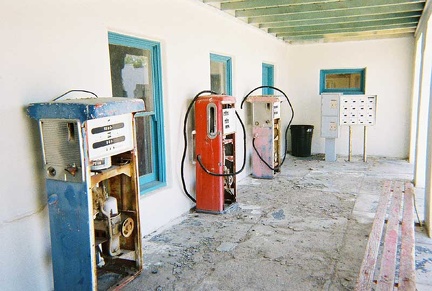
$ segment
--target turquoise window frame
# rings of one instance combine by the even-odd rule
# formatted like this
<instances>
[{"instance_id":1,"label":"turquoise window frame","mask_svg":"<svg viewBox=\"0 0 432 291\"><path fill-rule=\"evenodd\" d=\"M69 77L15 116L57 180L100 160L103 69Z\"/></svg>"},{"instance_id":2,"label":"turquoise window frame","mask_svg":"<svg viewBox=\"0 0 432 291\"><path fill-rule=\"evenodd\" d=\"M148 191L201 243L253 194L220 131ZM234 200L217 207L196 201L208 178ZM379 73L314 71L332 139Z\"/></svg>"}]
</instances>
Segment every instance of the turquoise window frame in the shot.
<instances>
[{"instance_id":1,"label":"turquoise window frame","mask_svg":"<svg viewBox=\"0 0 432 291\"><path fill-rule=\"evenodd\" d=\"M320 70L320 94L325 93L341 93L349 95L350 94L365 94L365 82L366 68L360 68L356 69L340 69ZM332 88L328 89L325 87L326 81L326 76L333 74L356 74L360 72L360 88Z\"/></svg>"},{"instance_id":2,"label":"turquoise window frame","mask_svg":"<svg viewBox=\"0 0 432 291\"><path fill-rule=\"evenodd\" d=\"M274 86L274 65L263 63L262 64L262 85L265 86ZM274 89L270 88L263 88L262 90L262 94L265 95L274 95Z\"/></svg>"},{"instance_id":3,"label":"turquoise window frame","mask_svg":"<svg viewBox=\"0 0 432 291\"><path fill-rule=\"evenodd\" d=\"M232 61L231 57L224 56L216 54L211 53L210 56L210 61L222 63L224 63L226 68L225 75L226 77L225 82L226 86L225 91L226 89L225 94L230 95L232 95Z\"/></svg>"},{"instance_id":4,"label":"turquoise window frame","mask_svg":"<svg viewBox=\"0 0 432 291\"><path fill-rule=\"evenodd\" d=\"M151 124L152 132L152 157L153 163L152 173L145 175L139 176L140 194L142 195L167 185L166 172L166 157L164 127L164 121L162 81L161 47L159 42L152 41L129 36L112 32L108 32L108 40L109 44L133 47L151 51L152 67L153 93L154 111L148 112L137 113L135 117L151 116L152 120Z\"/></svg>"}]
</instances>

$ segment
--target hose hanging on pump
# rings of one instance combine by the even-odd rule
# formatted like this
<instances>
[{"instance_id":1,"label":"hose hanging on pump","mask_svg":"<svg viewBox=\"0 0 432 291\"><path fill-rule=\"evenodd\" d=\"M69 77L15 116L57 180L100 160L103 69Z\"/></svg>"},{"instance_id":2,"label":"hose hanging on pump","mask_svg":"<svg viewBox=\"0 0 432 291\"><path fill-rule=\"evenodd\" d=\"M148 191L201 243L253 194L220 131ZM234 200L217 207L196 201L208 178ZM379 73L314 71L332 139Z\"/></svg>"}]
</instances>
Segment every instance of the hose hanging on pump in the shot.
<instances>
[{"instance_id":1,"label":"hose hanging on pump","mask_svg":"<svg viewBox=\"0 0 432 291\"><path fill-rule=\"evenodd\" d=\"M188 117L193 105L200 96L204 94L212 94L216 95L219 93L209 90L205 90L198 93L193 99L189 105L187 111L185 115L183 126L184 148L181 163L181 177L183 189L188 198L196 204L196 199L188 192L185 181L184 176L184 164L186 156L187 148L187 135L186 130ZM200 154L196 156L197 160L202 169L208 174L214 176L221 176L225 177L237 175L244 170L246 162L246 132L245 127L241 119L235 110L236 115L240 122L242 126L244 138L243 164L240 170L234 173L224 174L215 173L211 172L207 169L205 167L202 163Z\"/></svg>"},{"instance_id":2,"label":"hose hanging on pump","mask_svg":"<svg viewBox=\"0 0 432 291\"><path fill-rule=\"evenodd\" d=\"M240 173L244 170L246 162L246 143L245 139L246 133L245 127L240 117L237 112L238 111L235 111L236 115L240 122L241 123L244 135L244 141L243 160L243 164L240 170L234 173L230 173L224 174L214 173L210 171L202 164L201 157L200 155L197 155L197 160L203 170L208 174L214 176L225 177L238 175Z\"/></svg>"},{"instance_id":3,"label":"hose hanging on pump","mask_svg":"<svg viewBox=\"0 0 432 291\"><path fill-rule=\"evenodd\" d=\"M288 130L291 124L294 117L294 110L290 101L286 94L281 90L280 89L273 86L264 85L255 88L246 95L242 100L240 108L242 109L244 103L247 98L255 91L259 89L266 88L274 89L275 90L281 93L286 99L290 107L292 115L290 120L285 131L285 146L284 155L282 161L278 166L274 168L265 161L259 153L255 145L255 137L253 137L252 144L253 147L257 155L262 162L270 169L274 171L278 171L282 166L286 158L286 155L288 147L288 140L287 138L288 134Z\"/></svg>"}]
</instances>

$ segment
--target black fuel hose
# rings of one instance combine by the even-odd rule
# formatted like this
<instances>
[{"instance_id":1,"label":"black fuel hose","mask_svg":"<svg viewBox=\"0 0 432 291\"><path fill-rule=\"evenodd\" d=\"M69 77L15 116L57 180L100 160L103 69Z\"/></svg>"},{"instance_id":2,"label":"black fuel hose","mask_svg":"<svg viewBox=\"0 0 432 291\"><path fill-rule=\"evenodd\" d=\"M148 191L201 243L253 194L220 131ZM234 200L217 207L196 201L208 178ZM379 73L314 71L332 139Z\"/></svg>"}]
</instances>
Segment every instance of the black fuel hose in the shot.
<instances>
[{"instance_id":1,"label":"black fuel hose","mask_svg":"<svg viewBox=\"0 0 432 291\"><path fill-rule=\"evenodd\" d=\"M99 98L98 97L94 92L86 90L76 89L72 89L74 90L70 90L53 99L52 102L55 101L56 101L66 95L73 92L80 92L92 94L95 98Z\"/></svg>"},{"instance_id":2,"label":"black fuel hose","mask_svg":"<svg viewBox=\"0 0 432 291\"><path fill-rule=\"evenodd\" d=\"M213 176L224 177L233 176L237 175L243 171L245 167L246 161L246 130L244 124L241 119L236 110L235 112L237 117L242 125L243 133L244 139L243 137L244 142L243 157L243 164L240 170L234 173L229 173L223 174L215 173L210 171L202 164L201 157L200 155L197 155L197 160L202 169L208 174Z\"/></svg>"},{"instance_id":3,"label":"black fuel hose","mask_svg":"<svg viewBox=\"0 0 432 291\"><path fill-rule=\"evenodd\" d=\"M188 107L184 118L183 127L184 147L181 163L181 178L184 192L189 198L191 200L195 203L196 203L196 199L188 192L185 181L184 176L184 164L186 156L187 148L187 135L186 130L188 117L191 110L198 97L199 97L204 94L217 94L216 92L209 90L204 90L196 94L196 95L191 102Z\"/></svg>"}]
</instances>

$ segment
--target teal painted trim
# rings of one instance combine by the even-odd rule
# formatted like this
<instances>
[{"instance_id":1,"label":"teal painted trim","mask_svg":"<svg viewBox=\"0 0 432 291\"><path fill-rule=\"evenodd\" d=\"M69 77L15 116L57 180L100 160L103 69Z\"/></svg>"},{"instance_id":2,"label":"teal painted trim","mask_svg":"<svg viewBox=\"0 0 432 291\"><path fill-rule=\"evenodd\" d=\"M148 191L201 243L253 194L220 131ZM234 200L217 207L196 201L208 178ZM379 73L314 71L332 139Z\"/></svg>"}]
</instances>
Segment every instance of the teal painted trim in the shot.
<instances>
[{"instance_id":1,"label":"teal painted trim","mask_svg":"<svg viewBox=\"0 0 432 291\"><path fill-rule=\"evenodd\" d=\"M130 36L120 34L112 32L108 32L108 38L109 44L119 45L150 50L152 50L156 46L160 46L160 43L153 41L138 38Z\"/></svg>"},{"instance_id":2,"label":"teal painted trim","mask_svg":"<svg viewBox=\"0 0 432 291\"><path fill-rule=\"evenodd\" d=\"M356 94L365 94L365 80L366 68L362 68L358 69L339 69L321 70L320 73L320 94L325 93L341 93L349 95ZM329 74L354 74L356 73L360 73L360 87L359 89L355 88L345 88L333 89L335 88L330 89L326 89L325 86L326 75Z\"/></svg>"},{"instance_id":3,"label":"teal painted trim","mask_svg":"<svg viewBox=\"0 0 432 291\"><path fill-rule=\"evenodd\" d=\"M165 182L154 181L152 182L147 183L143 184L140 184L140 194L143 195L147 194L155 190L166 186L168 184Z\"/></svg>"},{"instance_id":4,"label":"teal painted trim","mask_svg":"<svg viewBox=\"0 0 432 291\"><path fill-rule=\"evenodd\" d=\"M156 187L140 187L141 195L160 187L166 186L166 152L165 145L164 122L162 79L161 47L159 42L152 41L124 35L112 32L108 32L108 38L109 44L126 46L148 50L151 52L152 63L152 72L154 99L154 112L148 112L142 113L142 116L150 115L152 118L152 136L156 138L152 138L152 148L154 149L152 153L153 165L152 174L144 175L139 178L140 185L148 185L153 184L158 186Z\"/></svg>"},{"instance_id":5,"label":"teal painted trim","mask_svg":"<svg viewBox=\"0 0 432 291\"><path fill-rule=\"evenodd\" d=\"M156 181L157 181L157 174L154 172L152 173L140 176L139 179L139 184L141 185L149 183Z\"/></svg>"},{"instance_id":6,"label":"teal painted trim","mask_svg":"<svg viewBox=\"0 0 432 291\"><path fill-rule=\"evenodd\" d=\"M265 86L274 86L274 66L270 64L262 63L262 85ZM265 95L274 95L274 89L268 88L263 88L262 90L262 94Z\"/></svg>"},{"instance_id":7,"label":"teal painted trim","mask_svg":"<svg viewBox=\"0 0 432 291\"><path fill-rule=\"evenodd\" d=\"M226 82L227 86L227 95L233 95L232 86L232 62L231 58L228 59L226 63L227 71L227 75L226 73L227 78Z\"/></svg>"},{"instance_id":8,"label":"teal painted trim","mask_svg":"<svg viewBox=\"0 0 432 291\"><path fill-rule=\"evenodd\" d=\"M224 63L226 66L226 73L225 71L226 79L226 88L225 88L227 96L228 95L232 95L232 61L231 57L224 56L210 53L210 60L215 62Z\"/></svg>"},{"instance_id":9,"label":"teal painted trim","mask_svg":"<svg viewBox=\"0 0 432 291\"><path fill-rule=\"evenodd\" d=\"M226 56L219 55L211 53L210 52L210 57L211 61L219 62L223 62L224 63L230 60L231 60L231 58Z\"/></svg>"},{"instance_id":10,"label":"teal painted trim","mask_svg":"<svg viewBox=\"0 0 432 291\"><path fill-rule=\"evenodd\" d=\"M156 102L157 105L155 109L156 111L156 129L158 137L157 141L156 148L159 152L157 158L158 166L159 164L158 179L159 181L165 183L166 181L166 157L164 125L164 112L163 101L162 78L162 67L161 48L159 43L153 47L153 55L154 61L153 72L155 79L153 80L160 80L159 82L155 82Z\"/></svg>"},{"instance_id":11,"label":"teal painted trim","mask_svg":"<svg viewBox=\"0 0 432 291\"><path fill-rule=\"evenodd\" d=\"M159 139L160 138L152 138L152 146L151 144L152 152L152 172L149 174L143 175L139 177L139 181L140 185L149 183L157 181L160 181L159 177L160 175L160 155L165 154L157 147ZM151 135L152 137L157 136L158 132L157 131L157 123L155 118L155 114L151 115L148 116L150 117Z\"/></svg>"},{"instance_id":12,"label":"teal painted trim","mask_svg":"<svg viewBox=\"0 0 432 291\"><path fill-rule=\"evenodd\" d=\"M145 111L141 112L138 112L134 115L137 117L150 116L155 115L155 112L153 111Z\"/></svg>"}]
</instances>

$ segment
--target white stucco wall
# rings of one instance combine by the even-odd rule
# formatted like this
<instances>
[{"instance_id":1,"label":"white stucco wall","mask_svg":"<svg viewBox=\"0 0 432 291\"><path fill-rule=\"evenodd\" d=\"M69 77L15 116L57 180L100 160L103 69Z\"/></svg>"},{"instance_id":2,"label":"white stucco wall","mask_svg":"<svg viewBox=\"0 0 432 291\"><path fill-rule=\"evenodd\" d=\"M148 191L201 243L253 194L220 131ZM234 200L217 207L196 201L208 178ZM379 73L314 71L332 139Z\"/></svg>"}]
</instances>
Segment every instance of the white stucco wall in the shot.
<instances>
[{"instance_id":1,"label":"white stucco wall","mask_svg":"<svg viewBox=\"0 0 432 291\"><path fill-rule=\"evenodd\" d=\"M264 33L195 0L171 0L85 1L47 0L41 1L19 0L0 3L0 33L2 40L0 51L0 94L2 101L0 108L1 139L0 156L2 161L0 191L3 200L0 204L0 230L2 239L0 245L0 290L50 290L52 286L49 231L41 156L37 126L25 115L25 107L32 102L48 101L71 89L84 89L94 91L100 96L111 96L111 88L107 32L111 31L160 42L162 50L162 64L167 170L167 186L141 198L142 224L144 234L148 234L187 211L192 205L183 193L180 177L180 164L183 148L182 135L183 117L189 102L197 92L210 88L210 72L209 54L214 53L233 57L233 93L239 104L245 94L261 83L261 63L275 64L275 85L287 93L296 110L295 124L314 124L315 128L312 152L324 152L324 140L319 137L320 108L319 85L319 69L367 67L367 93L378 95L378 125L369 131L369 154L406 157L408 152L409 109L413 40L409 38L389 40L295 46L289 46ZM193 193L194 167L187 164L185 171L189 189ZM347 135L345 130L338 142L338 153L346 154ZM242 156L240 135L238 144L239 164ZM241 175L239 179L249 174L249 165ZM248 124L245 111L238 111ZM355 130L355 143L362 136ZM361 147L355 146L355 153L361 151Z\"/></svg>"},{"instance_id":2,"label":"white stucco wall","mask_svg":"<svg viewBox=\"0 0 432 291\"><path fill-rule=\"evenodd\" d=\"M432 146L432 90L431 81L432 66L431 62L432 52L432 33L431 29L432 25L431 19L432 9L432 5L429 0L426 5L418 26L416 35L417 43L416 74L418 72L419 76L416 80L415 87L413 91L413 110L412 123L413 130L411 134L411 142L414 146L411 150L411 157L414 162L414 183L420 193L424 186L424 220L428 235L432 237Z\"/></svg>"},{"instance_id":3,"label":"white stucco wall","mask_svg":"<svg viewBox=\"0 0 432 291\"><path fill-rule=\"evenodd\" d=\"M409 149L409 142L411 99L413 63L414 57L414 38L405 38L325 44L293 45L289 47L289 63L288 93L293 96L296 116L293 124L311 124L315 126L311 152L321 153L325 151L325 139L320 138L320 108L321 104L319 92L320 69L366 68L366 94L372 94L377 95L377 118L376 125L368 129L367 155L373 155L404 158L408 157ZM348 156L348 127L341 127L340 137L336 141L337 154ZM363 150L363 127L353 127L353 155L361 155Z\"/></svg>"},{"instance_id":4,"label":"white stucco wall","mask_svg":"<svg viewBox=\"0 0 432 291\"><path fill-rule=\"evenodd\" d=\"M192 205L183 193L180 178L180 164L183 147L182 129L183 119L188 103L196 93L210 87L210 52L233 57L233 92L239 102L248 91L261 84L261 63L265 62L275 64L275 84L282 84L281 89L286 90L287 69L286 64L287 46L274 38L195 0L66 1L50 0L41 1L19 0L0 3L0 34L3 42L0 51L0 94L2 101L0 108L1 139L0 150L2 160L0 191L3 200L0 207L0 230L2 239L0 245L0 290L50 290L52 286L49 231L41 156L37 126L24 112L28 103L48 101L71 89L84 89L93 91L100 96L111 96L111 90L107 32L112 31L160 42L162 51L162 63L167 169L167 186L141 198L142 224L144 235L162 226L187 211ZM193 193L194 167L187 165L186 170L189 189Z\"/></svg>"}]
</instances>

